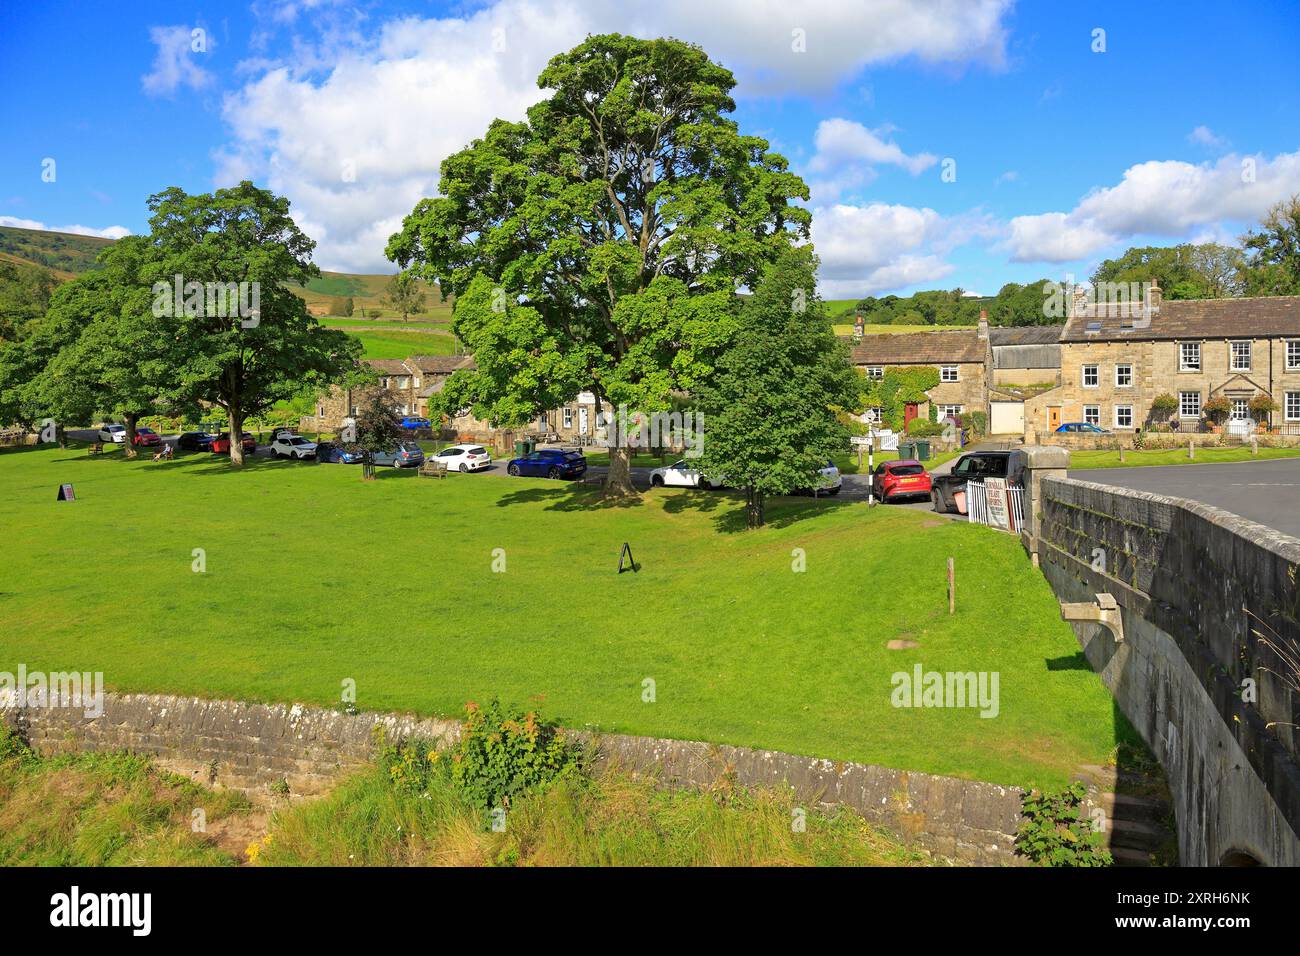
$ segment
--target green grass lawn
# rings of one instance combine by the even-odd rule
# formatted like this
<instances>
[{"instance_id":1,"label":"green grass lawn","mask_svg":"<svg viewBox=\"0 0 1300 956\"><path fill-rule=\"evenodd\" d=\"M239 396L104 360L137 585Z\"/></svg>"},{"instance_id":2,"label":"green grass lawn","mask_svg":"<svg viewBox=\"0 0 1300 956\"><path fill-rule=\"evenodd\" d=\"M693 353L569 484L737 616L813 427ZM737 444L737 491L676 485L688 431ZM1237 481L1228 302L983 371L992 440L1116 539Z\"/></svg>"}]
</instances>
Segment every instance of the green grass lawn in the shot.
<instances>
[{"instance_id":1,"label":"green grass lawn","mask_svg":"<svg viewBox=\"0 0 1300 956\"><path fill-rule=\"evenodd\" d=\"M1187 449L1125 450L1124 461L1120 461L1118 451L1072 450L1070 454L1070 469L1090 469L1236 462L1296 457L1300 456L1300 448L1270 448L1260 447L1257 455L1252 455L1249 446L1196 448L1194 458L1189 458Z\"/></svg>"},{"instance_id":2,"label":"green grass lawn","mask_svg":"<svg viewBox=\"0 0 1300 956\"><path fill-rule=\"evenodd\" d=\"M441 355L454 353L454 338L448 334L429 332L410 332L355 330L349 327L343 330L361 342L364 349L364 358L389 359L403 359L415 355Z\"/></svg>"},{"instance_id":3,"label":"green grass lawn","mask_svg":"<svg viewBox=\"0 0 1300 956\"><path fill-rule=\"evenodd\" d=\"M731 743L1023 785L1062 785L1080 763L1105 763L1119 740L1133 739L1097 677L1089 670L1048 586L1012 536L918 511L803 499L773 501L768 528L745 532L736 495L666 490L614 507L567 483L477 475L431 480L386 468L369 484L355 467L259 460L238 472L210 454L187 454L168 464L45 447L0 451L0 523L7 539L0 562L0 670L101 671L110 689L332 705L345 679L354 680L362 709L459 715L466 700L544 701L545 712L568 726ZM971 709L894 708L891 676L921 663L927 671L998 671L1001 712L992 720ZM957 614L948 615L944 567L949 556L957 562ZM638 573L615 573L624 541L641 566ZM62 482L75 483L76 502L54 500ZM886 650L895 637L920 642L914 650ZM206 573L192 571L195 548L205 550ZM505 552L507 572L492 572L495 548ZM806 555L806 572L791 571L796 547ZM655 681L655 702L642 701L645 679Z\"/></svg>"}]
</instances>

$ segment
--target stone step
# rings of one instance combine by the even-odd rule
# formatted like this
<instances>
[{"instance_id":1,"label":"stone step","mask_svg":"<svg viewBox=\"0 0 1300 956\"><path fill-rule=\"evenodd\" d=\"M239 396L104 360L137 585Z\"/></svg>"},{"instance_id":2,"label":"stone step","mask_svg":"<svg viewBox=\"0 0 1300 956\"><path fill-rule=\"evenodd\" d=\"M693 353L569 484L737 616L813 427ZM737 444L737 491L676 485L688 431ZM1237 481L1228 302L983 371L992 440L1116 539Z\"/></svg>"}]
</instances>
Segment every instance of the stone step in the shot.
<instances>
[{"instance_id":1,"label":"stone step","mask_svg":"<svg viewBox=\"0 0 1300 956\"><path fill-rule=\"evenodd\" d=\"M1125 847L1113 847L1109 849L1116 867L1146 867L1151 866L1151 856L1149 852Z\"/></svg>"},{"instance_id":2,"label":"stone step","mask_svg":"<svg viewBox=\"0 0 1300 956\"><path fill-rule=\"evenodd\" d=\"M1169 832L1162 826L1133 820L1111 819L1104 835L1104 841L1109 849L1124 848L1146 851L1153 851L1163 845L1169 836Z\"/></svg>"},{"instance_id":3,"label":"stone step","mask_svg":"<svg viewBox=\"0 0 1300 956\"><path fill-rule=\"evenodd\" d=\"M1089 792L1088 801L1090 807L1100 807L1105 813L1108 819L1125 820L1134 820L1163 827L1170 813L1170 805L1165 801L1119 793L1093 790Z\"/></svg>"}]
</instances>

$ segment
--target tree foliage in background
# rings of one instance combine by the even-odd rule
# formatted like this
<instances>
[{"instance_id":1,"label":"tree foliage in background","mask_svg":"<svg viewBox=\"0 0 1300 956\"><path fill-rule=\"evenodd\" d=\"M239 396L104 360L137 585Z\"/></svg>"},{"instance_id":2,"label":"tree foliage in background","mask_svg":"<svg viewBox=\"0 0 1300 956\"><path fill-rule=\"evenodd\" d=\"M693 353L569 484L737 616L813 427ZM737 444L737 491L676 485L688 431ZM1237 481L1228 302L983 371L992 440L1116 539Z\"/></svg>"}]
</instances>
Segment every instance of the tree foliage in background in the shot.
<instances>
[{"instance_id":1,"label":"tree foliage in background","mask_svg":"<svg viewBox=\"0 0 1300 956\"><path fill-rule=\"evenodd\" d=\"M385 303L400 314L403 321L407 321L410 315L419 312L424 309L426 298L425 292L421 288L416 276L406 271L393 275L388 281L384 298Z\"/></svg>"},{"instance_id":2,"label":"tree foliage in background","mask_svg":"<svg viewBox=\"0 0 1300 956\"><path fill-rule=\"evenodd\" d=\"M1289 200L1275 204L1264 217L1258 229L1248 232L1241 240L1246 251L1245 294L1253 296L1266 295L1300 295L1300 197L1293 196Z\"/></svg>"},{"instance_id":3,"label":"tree foliage in background","mask_svg":"<svg viewBox=\"0 0 1300 956\"><path fill-rule=\"evenodd\" d=\"M448 387L475 400L475 413L505 427L519 427L535 414L590 389L600 401L649 413L668 410L673 394L696 390L710 378L715 356L728 341L732 298L739 287L752 285L781 251L808 234L810 213L791 201L808 198L807 188L762 138L741 135L732 119L734 77L696 46L675 40L602 35L552 59L537 81L550 94L517 123L494 121L483 137L442 162L440 183L444 196L421 201L389 242L387 256L456 296L452 329L474 354L480 370L452 375L472 382ZM612 448L606 493L632 495L628 447ZM509 375L502 365L507 354L522 366Z\"/></svg>"},{"instance_id":4,"label":"tree foliage in background","mask_svg":"<svg viewBox=\"0 0 1300 956\"><path fill-rule=\"evenodd\" d=\"M1243 291L1242 271L1244 260L1241 250L1215 243L1193 244L1186 243L1170 247L1131 247L1117 258L1104 260L1093 272L1091 282L1095 285L1102 282L1130 284L1157 281L1166 299L1219 298L1241 295Z\"/></svg>"},{"instance_id":5,"label":"tree foliage in background","mask_svg":"<svg viewBox=\"0 0 1300 956\"><path fill-rule=\"evenodd\" d=\"M766 498L816 486L819 469L848 447L849 429L840 421L839 412L857 403L862 392L859 376L848 363L847 345L838 340L814 288L816 260L809 246L786 250L766 271L752 298L742 305L736 342L720 357L716 379L699 395L699 406L706 416L701 471L746 492L748 526L764 524Z\"/></svg>"},{"instance_id":6,"label":"tree foliage in background","mask_svg":"<svg viewBox=\"0 0 1300 956\"><path fill-rule=\"evenodd\" d=\"M0 343L19 340L26 337L44 316L58 281L51 273L41 268L0 261Z\"/></svg>"}]
</instances>

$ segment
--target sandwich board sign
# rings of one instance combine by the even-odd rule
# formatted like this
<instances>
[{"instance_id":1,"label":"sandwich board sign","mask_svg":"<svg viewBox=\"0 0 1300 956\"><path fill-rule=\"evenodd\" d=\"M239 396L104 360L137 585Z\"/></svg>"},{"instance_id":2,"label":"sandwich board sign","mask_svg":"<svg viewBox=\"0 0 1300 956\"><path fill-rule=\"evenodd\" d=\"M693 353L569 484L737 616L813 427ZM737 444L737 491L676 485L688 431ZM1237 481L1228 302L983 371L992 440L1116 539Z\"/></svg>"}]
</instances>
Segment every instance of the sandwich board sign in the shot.
<instances>
[{"instance_id":1,"label":"sandwich board sign","mask_svg":"<svg viewBox=\"0 0 1300 956\"><path fill-rule=\"evenodd\" d=\"M74 489L72 483L63 483L60 487L56 500L63 501L75 501L75 496Z\"/></svg>"},{"instance_id":2,"label":"sandwich board sign","mask_svg":"<svg viewBox=\"0 0 1300 956\"><path fill-rule=\"evenodd\" d=\"M993 527L1009 531L1017 530L1013 526L1009 504L1007 482L1005 478L988 477L984 482L988 515L988 524Z\"/></svg>"}]
</instances>

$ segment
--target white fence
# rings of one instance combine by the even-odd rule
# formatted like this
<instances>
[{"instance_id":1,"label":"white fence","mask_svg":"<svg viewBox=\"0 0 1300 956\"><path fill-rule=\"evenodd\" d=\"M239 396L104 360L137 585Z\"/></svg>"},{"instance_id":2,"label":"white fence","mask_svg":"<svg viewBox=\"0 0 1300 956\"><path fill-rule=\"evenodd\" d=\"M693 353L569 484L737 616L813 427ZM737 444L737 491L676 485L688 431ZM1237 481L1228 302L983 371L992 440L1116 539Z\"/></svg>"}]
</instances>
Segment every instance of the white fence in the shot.
<instances>
[{"instance_id":1,"label":"white fence","mask_svg":"<svg viewBox=\"0 0 1300 956\"><path fill-rule=\"evenodd\" d=\"M973 481L966 484L966 501L968 520L972 523L979 523L1018 534L1023 525L1023 488L998 481L991 493L985 482Z\"/></svg>"}]
</instances>

